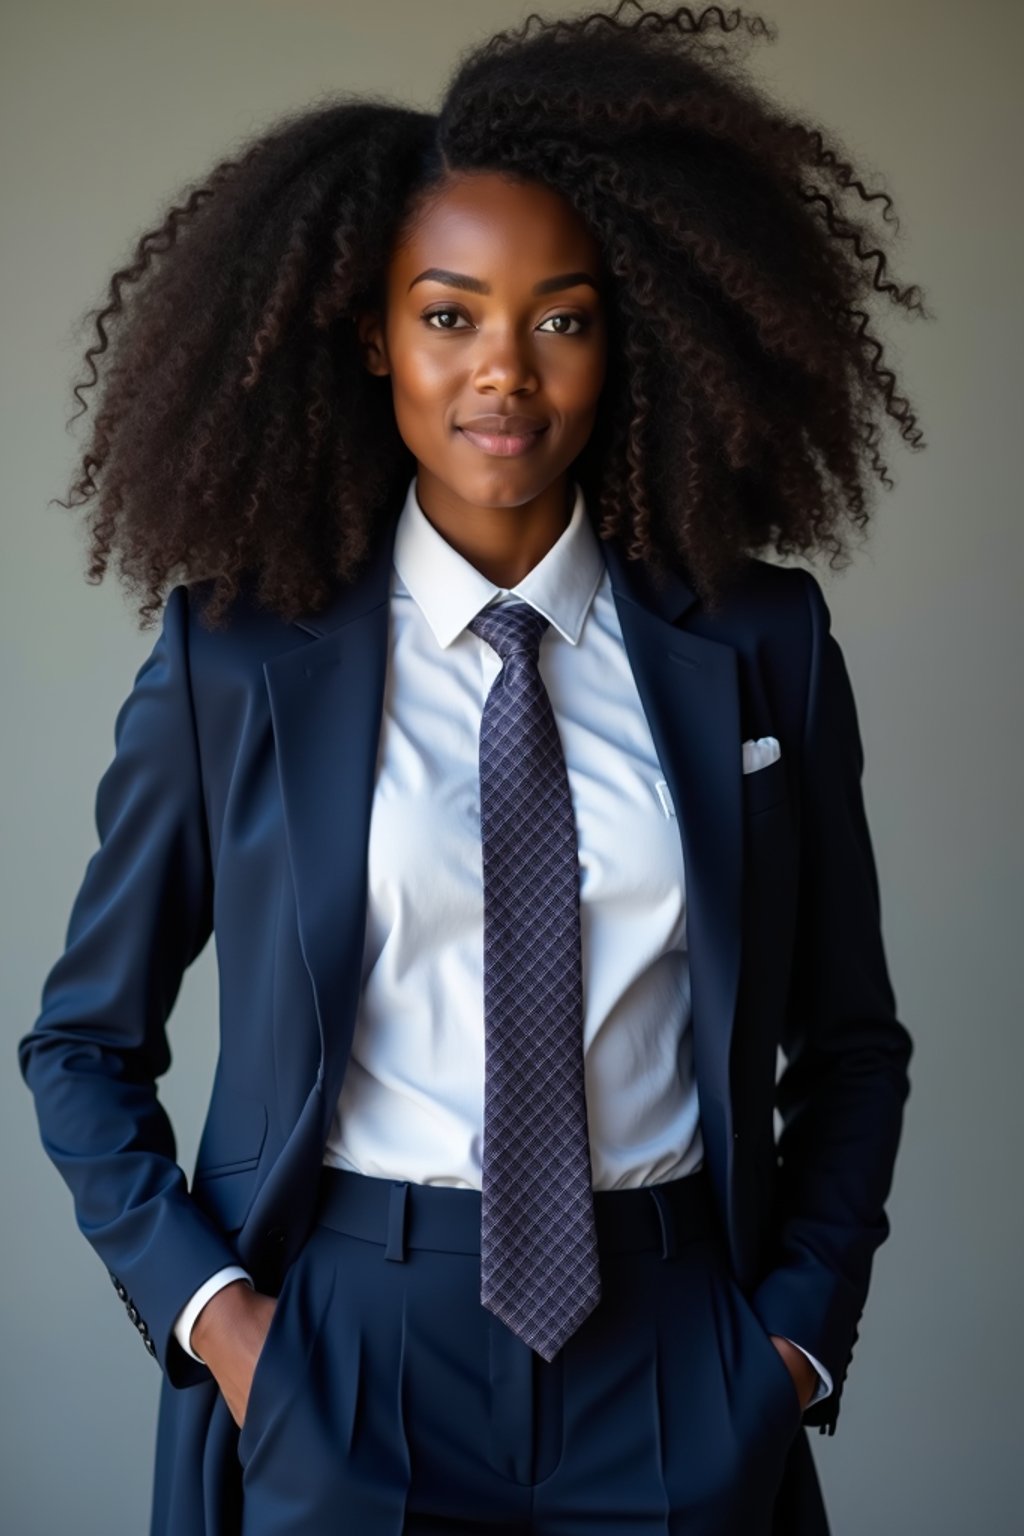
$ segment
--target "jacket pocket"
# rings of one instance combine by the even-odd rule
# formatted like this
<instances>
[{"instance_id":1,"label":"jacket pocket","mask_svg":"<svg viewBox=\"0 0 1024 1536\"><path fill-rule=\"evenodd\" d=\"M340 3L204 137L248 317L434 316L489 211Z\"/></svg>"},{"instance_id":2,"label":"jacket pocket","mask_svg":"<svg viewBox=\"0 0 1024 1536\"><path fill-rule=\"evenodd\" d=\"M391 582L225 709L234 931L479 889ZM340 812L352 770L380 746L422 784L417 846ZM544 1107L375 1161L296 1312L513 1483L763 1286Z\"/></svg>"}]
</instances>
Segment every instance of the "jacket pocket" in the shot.
<instances>
[{"instance_id":1,"label":"jacket pocket","mask_svg":"<svg viewBox=\"0 0 1024 1536\"><path fill-rule=\"evenodd\" d=\"M239 1230L243 1225L256 1192L258 1177L258 1163L244 1168L201 1177L197 1174L193 1184L192 1197L204 1212L212 1217L226 1234Z\"/></svg>"},{"instance_id":2,"label":"jacket pocket","mask_svg":"<svg viewBox=\"0 0 1024 1536\"><path fill-rule=\"evenodd\" d=\"M192 1187L192 1196L204 1211L213 1217L226 1233L242 1227L255 1194L259 1165L267 1134L267 1112L263 1101L232 1094L215 1098L201 1136Z\"/></svg>"},{"instance_id":3,"label":"jacket pocket","mask_svg":"<svg viewBox=\"0 0 1024 1536\"><path fill-rule=\"evenodd\" d=\"M202 1134L196 1159L195 1180L215 1177L223 1173L254 1167L259 1161L267 1131L267 1114L265 1104L259 1100L232 1094L214 1097Z\"/></svg>"},{"instance_id":4,"label":"jacket pocket","mask_svg":"<svg viewBox=\"0 0 1024 1536\"><path fill-rule=\"evenodd\" d=\"M785 801L788 797L788 773L786 760L781 757L764 767L742 774L742 793L744 807L747 815L757 814Z\"/></svg>"}]
</instances>

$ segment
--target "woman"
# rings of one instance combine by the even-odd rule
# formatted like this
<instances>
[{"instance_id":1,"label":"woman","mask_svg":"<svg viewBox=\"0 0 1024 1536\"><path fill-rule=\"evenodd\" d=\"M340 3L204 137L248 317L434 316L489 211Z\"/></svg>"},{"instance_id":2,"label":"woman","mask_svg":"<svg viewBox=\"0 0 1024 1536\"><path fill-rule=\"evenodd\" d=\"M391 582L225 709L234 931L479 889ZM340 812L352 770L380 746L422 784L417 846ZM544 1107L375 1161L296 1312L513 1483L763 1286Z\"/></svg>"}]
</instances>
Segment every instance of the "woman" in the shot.
<instances>
[{"instance_id":1,"label":"woman","mask_svg":"<svg viewBox=\"0 0 1024 1536\"><path fill-rule=\"evenodd\" d=\"M742 19L618 10L497 36L461 60L438 115L350 98L286 119L194 190L115 277L88 360L107 364L106 395L74 494L94 508L90 576L100 578L113 551L152 614L170 580L160 634L116 720L116 753L96 792L99 839L20 1059L48 1150L163 1380L151 1536L533 1532L815 1533L828 1531L805 1426L833 1432L894 1169L911 1050L886 974L854 699L818 581L753 551L844 553L843 520L865 525L864 461L881 474L876 401L915 447L920 437L861 309L872 289L919 313L841 199L869 195L819 130L778 114L712 39ZM170 1062L165 1027L182 974L214 933L222 1000L218 1068L190 1189L155 1084Z\"/></svg>"}]
</instances>

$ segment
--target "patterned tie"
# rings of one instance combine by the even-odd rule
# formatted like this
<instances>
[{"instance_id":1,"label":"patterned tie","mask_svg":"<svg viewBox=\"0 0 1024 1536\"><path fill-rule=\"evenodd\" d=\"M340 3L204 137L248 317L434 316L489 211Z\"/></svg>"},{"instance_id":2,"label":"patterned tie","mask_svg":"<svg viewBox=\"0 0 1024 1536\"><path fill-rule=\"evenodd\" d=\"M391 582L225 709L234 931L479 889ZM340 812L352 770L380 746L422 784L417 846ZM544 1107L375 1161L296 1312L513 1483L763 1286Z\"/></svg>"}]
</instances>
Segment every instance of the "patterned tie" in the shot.
<instances>
[{"instance_id":1,"label":"patterned tie","mask_svg":"<svg viewBox=\"0 0 1024 1536\"><path fill-rule=\"evenodd\" d=\"M549 697L538 669L538 650L548 620L527 604L518 601L483 611L467 626L496 650L504 663L484 703L479 748L484 897L485 1102L482 1175L481 1302L548 1362L596 1305L601 1297L584 1084L578 855L575 822L563 752Z\"/></svg>"}]
</instances>

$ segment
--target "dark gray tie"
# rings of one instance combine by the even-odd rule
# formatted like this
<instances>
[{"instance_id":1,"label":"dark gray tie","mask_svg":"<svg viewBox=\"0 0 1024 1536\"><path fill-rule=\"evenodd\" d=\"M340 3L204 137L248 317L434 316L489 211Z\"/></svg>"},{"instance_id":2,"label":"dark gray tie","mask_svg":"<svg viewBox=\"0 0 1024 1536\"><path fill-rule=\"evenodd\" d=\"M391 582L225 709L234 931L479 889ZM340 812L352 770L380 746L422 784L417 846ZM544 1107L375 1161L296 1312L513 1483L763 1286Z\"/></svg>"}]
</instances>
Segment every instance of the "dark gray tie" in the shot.
<instances>
[{"instance_id":1,"label":"dark gray tie","mask_svg":"<svg viewBox=\"0 0 1024 1536\"><path fill-rule=\"evenodd\" d=\"M481 1302L548 1362L601 1299L583 1070L583 1021L577 836L565 760L549 697L538 669L539 644L549 621L529 605L519 602L486 608L467 626L496 650L504 662L484 704L479 749L484 895L485 1100L482 1175Z\"/></svg>"}]
</instances>

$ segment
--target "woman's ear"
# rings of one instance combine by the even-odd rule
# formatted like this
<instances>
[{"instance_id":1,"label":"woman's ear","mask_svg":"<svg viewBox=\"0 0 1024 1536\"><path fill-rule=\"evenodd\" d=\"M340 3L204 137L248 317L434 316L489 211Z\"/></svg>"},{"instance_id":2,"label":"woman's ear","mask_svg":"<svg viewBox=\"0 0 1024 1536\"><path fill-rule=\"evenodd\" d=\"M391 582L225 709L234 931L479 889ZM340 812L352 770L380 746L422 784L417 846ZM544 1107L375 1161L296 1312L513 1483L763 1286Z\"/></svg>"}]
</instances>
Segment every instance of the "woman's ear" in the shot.
<instances>
[{"instance_id":1,"label":"woman's ear","mask_svg":"<svg viewBox=\"0 0 1024 1536\"><path fill-rule=\"evenodd\" d=\"M363 362L370 372L378 376L387 376L390 372L390 365L387 354L382 318L378 310L366 310L356 316L356 331Z\"/></svg>"}]
</instances>

